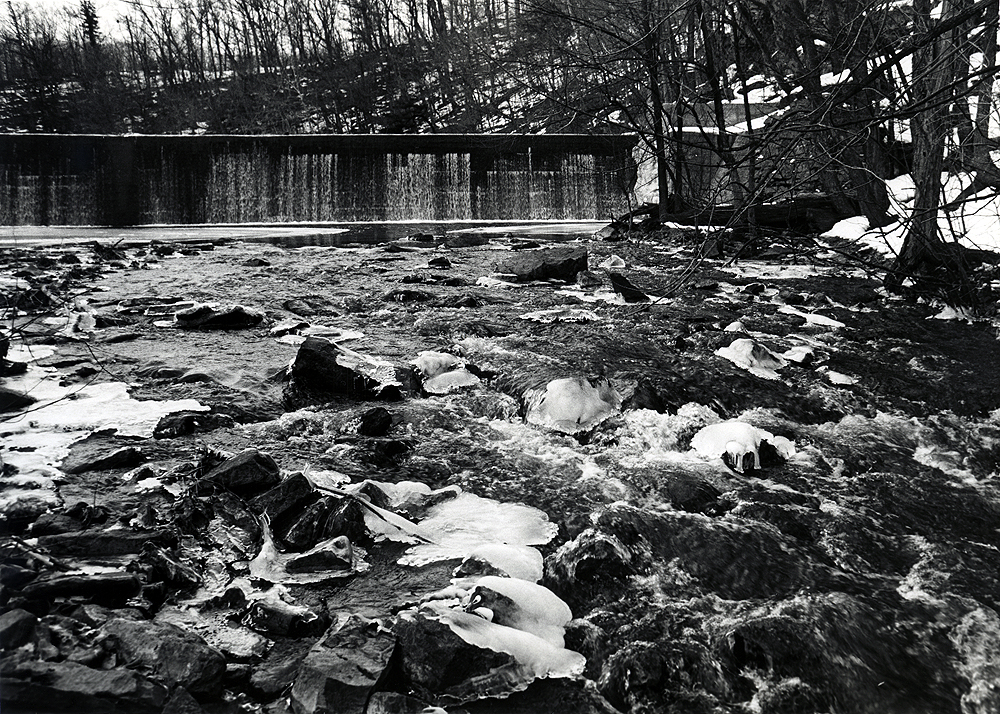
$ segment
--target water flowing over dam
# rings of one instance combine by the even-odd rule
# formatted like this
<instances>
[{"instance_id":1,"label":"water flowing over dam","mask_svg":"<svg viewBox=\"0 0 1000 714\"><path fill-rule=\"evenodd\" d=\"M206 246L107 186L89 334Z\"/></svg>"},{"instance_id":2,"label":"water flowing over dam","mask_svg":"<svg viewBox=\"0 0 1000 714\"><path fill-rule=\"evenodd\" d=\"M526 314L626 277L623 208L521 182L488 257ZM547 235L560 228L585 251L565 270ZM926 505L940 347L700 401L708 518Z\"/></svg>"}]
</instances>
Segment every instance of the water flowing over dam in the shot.
<instances>
[{"instance_id":1,"label":"water flowing over dam","mask_svg":"<svg viewBox=\"0 0 1000 714\"><path fill-rule=\"evenodd\" d=\"M291 135L276 136L188 135L131 135L127 136L18 134L0 136L0 225L115 225L372 221L551 220L608 219L627 210L627 194L635 180L634 135Z\"/></svg>"}]
</instances>

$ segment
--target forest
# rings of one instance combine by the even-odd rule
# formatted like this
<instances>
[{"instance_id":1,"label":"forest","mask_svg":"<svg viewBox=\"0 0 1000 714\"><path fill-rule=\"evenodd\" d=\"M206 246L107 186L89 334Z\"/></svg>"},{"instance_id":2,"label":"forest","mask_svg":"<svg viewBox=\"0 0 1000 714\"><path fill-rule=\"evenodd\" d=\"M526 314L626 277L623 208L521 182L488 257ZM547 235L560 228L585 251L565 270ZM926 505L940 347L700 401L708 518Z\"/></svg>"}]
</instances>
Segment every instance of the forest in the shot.
<instances>
[{"instance_id":1,"label":"forest","mask_svg":"<svg viewBox=\"0 0 1000 714\"><path fill-rule=\"evenodd\" d=\"M92 0L71 1L61 13L9 0L0 19L0 129L6 132L287 134L328 133L638 133L648 159L638 169L654 177L659 218L698 215L722 202L733 207L726 221L756 230L762 205L811 193L823 194L838 217L864 215L874 228L892 222L885 180L909 172L916 190L906 241L885 281L892 289L914 275L942 277L936 289L953 302L975 303L979 298L967 277L968 262L949 247L939 219L966 198L1000 188L996 97L998 4L993 0L854 0L807 3L802 0L626 0L146 0L130 2L112 27L100 18ZM956 200L943 200L942 172L970 174L972 182Z\"/></svg>"}]
</instances>

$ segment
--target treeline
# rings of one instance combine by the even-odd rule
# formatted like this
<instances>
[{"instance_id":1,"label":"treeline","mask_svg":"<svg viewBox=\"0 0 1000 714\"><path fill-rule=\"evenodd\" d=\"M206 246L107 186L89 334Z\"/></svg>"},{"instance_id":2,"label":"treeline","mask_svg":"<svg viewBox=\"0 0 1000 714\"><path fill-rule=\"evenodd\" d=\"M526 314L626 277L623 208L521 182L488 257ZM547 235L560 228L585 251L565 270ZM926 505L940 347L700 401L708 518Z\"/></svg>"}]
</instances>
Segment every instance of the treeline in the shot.
<instances>
[{"instance_id":1,"label":"treeline","mask_svg":"<svg viewBox=\"0 0 1000 714\"><path fill-rule=\"evenodd\" d=\"M522 12L518 0L244 0L141 0L111 28L102 27L91 0L83 0L61 13L46 13L29 3L13 1L6 5L0 37L0 128L11 131L176 133L195 130L226 133L477 131L495 127L498 110L516 89L495 80L493 63L510 49L510 37L516 37Z\"/></svg>"},{"instance_id":2,"label":"treeline","mask_svg":"<svg viewBox=\"0 0 1000 714\"><path fill-rule=\"evenodd\" d=\"M29 2L8 0L0 29L0 130L13 131L178 133L425 132L638 132L652 158L662 215L675 215L723 200L737 204L735 219L753 227L755 207L798 191L824 191L843 215L864 214L874 226L891 221L885 179L911 172L917 187L910 227L897 278L940 254L941 171L967 171L974 177L969 193L1000 186L992 126L996 126L998 0L307 0L129 0L131 8L114 28L102 27L91 0L76 0L67 13L45 14Z\"/></svg>"}]
</instances>

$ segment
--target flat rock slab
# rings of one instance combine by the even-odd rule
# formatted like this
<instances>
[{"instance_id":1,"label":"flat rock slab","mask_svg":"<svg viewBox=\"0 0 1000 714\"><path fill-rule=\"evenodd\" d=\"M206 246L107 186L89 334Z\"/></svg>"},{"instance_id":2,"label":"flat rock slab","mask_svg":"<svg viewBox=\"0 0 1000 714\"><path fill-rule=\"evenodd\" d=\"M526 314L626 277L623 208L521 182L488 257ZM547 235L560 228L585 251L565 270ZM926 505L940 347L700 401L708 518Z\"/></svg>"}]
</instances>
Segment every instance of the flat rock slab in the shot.
<instances>
[{"instance_id":1,"label":"flat rock slab","mask_svg":"<svg viewBox=\"0 0 1000 714\"><path fill-rule=\"evenodd\" d=\"M311 650L300 668L291 691L292 709L299 714L348 714L364 712L370 692L387 666L395 645L395 638L374 622L367 621L357 616L351 616L328 632Z\"/></svg>"},{"instance_id":2,"label":"flat rock slab","mask_svg":"<svg viewBox=\"0 0 1000 714\"><path fill-rule=\"evenodd\" d=\"M59 556L100 556L140 553L147 542L168 547L177 546L178 533L172 529L160 529L144 531L133 531L121 529L95 530L85 530L39 537L37 544L51 554Z\"/></svg>"},{"instance_id":3,"label":"flat rock slab","mask_svg":"<svg viewBox=\"0 0 1000 714\"><path fill-rule=\"evenodd\" d=\"M211 696L221 693L222 681L226 668L225 658L219 651L209 646L200 636L176 626L124 619L113 619L104 624L102 630L114 638L121 653L126 661L142 663L170 687L181 686L193 694Z\"/></svg>"},{"instance_id":4,"label":"flat rock slab","mask_svg":"<svg viewBox=\"0 0 1000 714\"><path fill-rule=\"evenodd\" d=\"M560 280L568 282L574 281L578 273L588 269L588 250L581 248L558 248L554 249L517 253L498 262L494 268L497 273L513 276L517 282L528 282L536 280Z\"/></svg>"},{"instance_id":5,"label":"flat rock slab","mask_svg":"<svg viewBox=\"0 0 1000 714\"><path fill-rule=\"evenodd\" d=\"M127 713L131 714L160 713L167 699L167 688L130 669L97 670L74 662L52 662L30 661L21 663L9 671L4 671L3 694L4 708L17 706L25 711L66 712L91 712L103 714Z\"/></svg>"},{"instance_id":6,"label":"flat rock slab","mask_svg":"<svg viewBox=\"0 0 1000 714\"><path fill-rule=\"evenodd\" d=\"M49 600L60 598L78 597L87 598L110 606L124 604L129 598L137 596L141 592L142 584L137 576L131 573L114 572L93 574L59 574L39 578L24 587L21 594L27 598Z\"/></svg>"},{"instance_id":7,"label":"flat rock slab","mask_svg":"<svg viewBox=\"0 0 1000 714\"><path fill-rule=\"evenodd\" d=\"M277 485L281 480L278 466L271 456L253 449L248 449L222 463L207 474L204 480L224 487L238 495L248 497Z\"/></svg>"}]
</instances>

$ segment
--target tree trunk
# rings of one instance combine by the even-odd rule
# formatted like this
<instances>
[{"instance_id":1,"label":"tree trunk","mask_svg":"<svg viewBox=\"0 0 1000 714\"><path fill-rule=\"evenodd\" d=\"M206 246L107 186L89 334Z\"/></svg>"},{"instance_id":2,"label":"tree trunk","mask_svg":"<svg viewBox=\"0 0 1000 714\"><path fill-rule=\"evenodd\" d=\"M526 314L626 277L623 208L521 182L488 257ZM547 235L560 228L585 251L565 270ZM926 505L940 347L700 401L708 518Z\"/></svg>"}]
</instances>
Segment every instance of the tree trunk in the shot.
<instances>
[{"instance_id":1,"label":"tree trunk","mask_svg":"<svg viewBox=\"0 0 1000 714\"><path fill-rule=\"evenodd\" d=\"M956 52L948 36L939 36L914 53L912 92L916 111L911 120L911 130L914 152L912 173L915 185L915 194L913 211L901 251L884 282L890 291L899 291L905 278L924 276L936 271L946 259L938 226L938 216L941 199L944 150L949 124ZM928 33L934 28L931 16L931 0L914 0L914 34ZM951 0L945 0L941 17L946 17L952 9Z\"/></svg>"}]
</instances>

